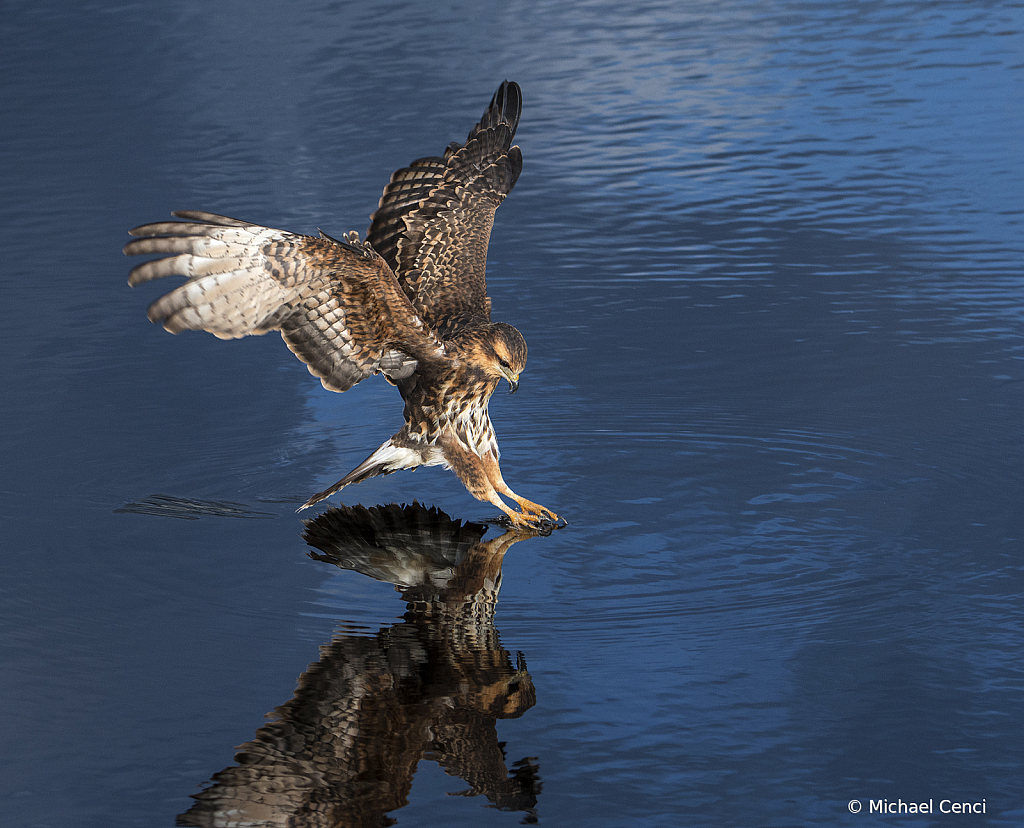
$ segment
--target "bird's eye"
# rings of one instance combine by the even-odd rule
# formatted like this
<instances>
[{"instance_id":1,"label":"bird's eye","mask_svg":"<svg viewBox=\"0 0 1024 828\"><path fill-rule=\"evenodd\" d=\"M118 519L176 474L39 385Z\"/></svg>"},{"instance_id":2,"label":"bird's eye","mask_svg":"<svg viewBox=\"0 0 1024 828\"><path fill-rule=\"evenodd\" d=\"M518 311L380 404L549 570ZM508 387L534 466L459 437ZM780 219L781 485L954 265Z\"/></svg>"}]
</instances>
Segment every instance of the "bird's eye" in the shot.
<instances>
[{"instance_id":1,"label":"bird's eye","mask_svg":"<svg viewBox=\"0 0 1024 828\"><path fill-rule=\"evenodd\" d=\"M503 368L508 369L510 368L510 364L505 360L499 357L498 362L499 360L499 365Z\"/></svg>"}]
</instances>

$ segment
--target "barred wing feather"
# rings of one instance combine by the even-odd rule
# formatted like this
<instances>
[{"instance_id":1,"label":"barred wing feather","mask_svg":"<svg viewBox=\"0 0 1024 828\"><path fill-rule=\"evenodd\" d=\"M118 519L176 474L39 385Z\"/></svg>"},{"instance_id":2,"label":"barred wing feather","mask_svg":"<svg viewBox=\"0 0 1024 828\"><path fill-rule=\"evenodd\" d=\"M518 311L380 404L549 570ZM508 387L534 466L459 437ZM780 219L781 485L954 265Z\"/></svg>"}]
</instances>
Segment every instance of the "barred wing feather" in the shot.
<instances>
[{"instance_id":1,"label":"barred wing feather","mask_svg":"<svg viewBox=\"0 0 1024 828\"><path fill-rule=\"evenodd\" d=\"M382 371L400 376L411 372L417 359L441 354L437 340L425 326L384 261L354 236L345 241L295 234L208 213L182 210L173 214L187 221L149 223L130 231L138 238L125 245L125 254L168 254L133 268L128 281L133 285L170 275L186 276L189 281L151 304L147 316L174 334L183 330L205 330L225 340L279 330L287 345L330 390L344 391L367 376Z\"/></svg>"},{"instance_id":2,"label":"barred wing feather","mask_svg":"<svg viewBox=\"0 0 1024 828\"><path fill-rule=\"evenodd\" d=\"M522 106L520 89L516 83L503 82L480 120L470 132L465 144L451 143L442 157L423 158L394 173L372 218L366 239L391 267L425 323L443 336L460 323L472 319L490 320L490 303L486 293L485 269L488 245L495 211L516 182L523 166L520 148L512 145Z\"/></svg>"}]
</instances>

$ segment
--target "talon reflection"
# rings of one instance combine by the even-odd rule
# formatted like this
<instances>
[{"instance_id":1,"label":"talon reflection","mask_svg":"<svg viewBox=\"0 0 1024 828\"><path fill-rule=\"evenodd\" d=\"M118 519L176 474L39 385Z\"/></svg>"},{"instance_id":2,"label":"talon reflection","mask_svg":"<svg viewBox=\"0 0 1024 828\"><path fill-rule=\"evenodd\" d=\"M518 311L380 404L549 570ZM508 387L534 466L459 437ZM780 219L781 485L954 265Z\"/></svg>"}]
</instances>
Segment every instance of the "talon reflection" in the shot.
<instances>
[{"instance_id":1,"label":"talon reflection","mask_svg":"<svg viewBox=\"0 0 1024 828\"><path fill-rule=\"evenodd\" d=\"M304 538L316 550L310 556L394 585L409 606L402 620L370 637L339 633L320 649L321 657L300 676L294 697L274 710L275 719L259 729L254 739L238 748L236 764L216 774L188 812L178 817L179 826L269 825L383 826L396 824L387 814L406 805L418 761L428 758L468 784L467 796L484 795L493 808L525 812L524 823L533 823L540 786L536 761L526 756L509 767L496 731L496 719L518 717L536 703L535 690L521 652L515 661L501 645L494 618L504 553L516 542L532 536L519 529L484 542L485 526L461 523L439 511L414 505L333 508L306 523Z\"/></svg>"}]
</instances>

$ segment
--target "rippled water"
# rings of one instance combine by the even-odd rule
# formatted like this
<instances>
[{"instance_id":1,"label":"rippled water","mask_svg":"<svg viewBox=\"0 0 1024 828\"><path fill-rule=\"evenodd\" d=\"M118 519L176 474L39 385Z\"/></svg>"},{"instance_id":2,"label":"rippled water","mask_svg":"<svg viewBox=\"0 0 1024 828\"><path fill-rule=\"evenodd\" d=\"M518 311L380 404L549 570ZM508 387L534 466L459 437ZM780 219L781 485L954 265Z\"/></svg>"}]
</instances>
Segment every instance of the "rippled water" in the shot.
<instances>
[{"instance_id":1,"label":"rippled water","mask_svg":"<svg viewBox=\"0 0 1024 828\"><path fill-rule=\"evenodd\" d=\"M5 242L2 320L5 579L0 584L3 799L11 825L286 824L458 825L827 826L1024 823L1024 718L1021 714L1024 342L1021 303L1024 11L1015 3L594 3L268 5L38 4L4 12L0 58L0 222ZM488 272L496 316L522 329L531 350L520 393L492 402L509 484L572 522L549 537L506 538L452 475L433 469L368 481L343 499L381 510L331 512L308 528L292 510L354 465L398 426L395 391L366 382L342 396L324 392L274 336L231 343L200 335L169 336L144 320L157 288L126 288L125 229L180 208L212 210L302 232L362 230L390 171L463 136L503 77L522 84L524 174L497 216ZM934 802L930 817L872 813L877 801ZM985 815L941 816L945 800L984 803ZM397 510L415 500L443 511Z\"/></svg>"}]
</instances>

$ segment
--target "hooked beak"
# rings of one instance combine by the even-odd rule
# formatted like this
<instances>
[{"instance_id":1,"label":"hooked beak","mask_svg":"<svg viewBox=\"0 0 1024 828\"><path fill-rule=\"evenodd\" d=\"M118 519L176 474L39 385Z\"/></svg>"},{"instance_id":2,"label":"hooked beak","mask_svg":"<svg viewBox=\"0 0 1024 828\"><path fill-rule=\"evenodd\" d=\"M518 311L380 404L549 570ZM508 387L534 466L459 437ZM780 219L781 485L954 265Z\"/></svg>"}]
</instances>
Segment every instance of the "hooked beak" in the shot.
<instances>
[{"instance_id":1,"label":"hooked beak","mask_svg":"<svg viewBox=\"0 0 1024 828\"><path fill-rule=\"evenodd\" d=\"M519 384L519 374L512 373L511 371L501 371L509 383L510 387L510 394L514 394L518 390Z\"/></svg>"}]
</instances>

